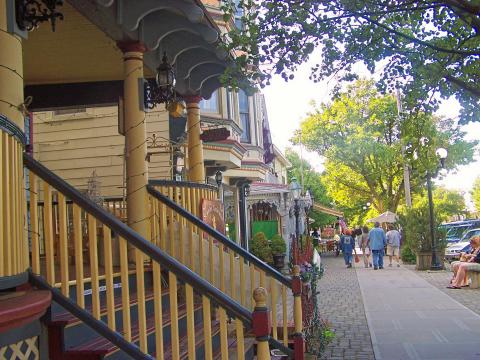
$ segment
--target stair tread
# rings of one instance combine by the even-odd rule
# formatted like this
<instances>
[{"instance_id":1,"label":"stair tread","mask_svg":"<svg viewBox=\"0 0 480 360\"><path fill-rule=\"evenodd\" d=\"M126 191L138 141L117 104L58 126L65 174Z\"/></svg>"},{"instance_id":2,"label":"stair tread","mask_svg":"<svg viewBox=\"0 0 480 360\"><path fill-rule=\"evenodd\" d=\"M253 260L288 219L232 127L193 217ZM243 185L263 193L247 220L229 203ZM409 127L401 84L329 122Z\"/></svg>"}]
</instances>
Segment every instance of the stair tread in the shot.
<instances>
[{"instance_id":1,"label":"stair tread","mask_svg":"<svg viewBox=\"0 0 480 360\"><path fill-rule=\"evenodd\" d=\"M50 323L53 324L68 325L82 322L71 313L67 311L64 312L53 314ZM122 308L122 298L121 294L114 297L115 311L116 311ZM153 299L154 295L153 289L145 290L145 300L147 301ZM138 299L136 292L130 294L130 306L135 305ZM100 308L100 312L103 316L107 311L107 305L105 299L101 304ZM86 305L85 310L92 314L92 306L91 304L87 306ZM167 295L168 293L168 288L164 288L162 291L162 296Z\"/></svg>"},{"instance_id":2,"label":"stair tread","mask_svg":"<svg viewBox=\"0 0 480 360\"><path fill-rule=\"evenodd\" d=\"M85 343L66 349L66 352L72 354L84 354L88 353L107 354L116 351L117 347L105 338L99 335L95 338ZM132 342L139 340L139 326L138 322L131 323ZM152 334L155 330L155 320L154 316L150 316L146 321L147 334ZM165 326L171 324L170 311L164 311L162 315L162 325ZM187 315L186 304L180 304L178 307L178 315L179 319ZM194 305L194 311L201 309L202 305L199 303ZM121 333L121 329L117 329L117 332Z\"/></svg>"}]
</instances>

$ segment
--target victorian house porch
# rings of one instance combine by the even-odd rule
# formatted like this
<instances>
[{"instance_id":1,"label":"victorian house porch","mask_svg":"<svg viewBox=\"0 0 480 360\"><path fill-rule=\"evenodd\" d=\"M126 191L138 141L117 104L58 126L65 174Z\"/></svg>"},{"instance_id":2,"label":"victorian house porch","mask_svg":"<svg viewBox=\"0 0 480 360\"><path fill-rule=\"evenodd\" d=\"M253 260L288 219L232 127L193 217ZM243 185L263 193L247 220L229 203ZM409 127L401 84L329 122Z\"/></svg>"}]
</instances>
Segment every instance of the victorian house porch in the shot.
<instances>
[{"instance_id":1,"label":"victorian house porch","mask_svg":"<svg viewBox=\"0 0 480 360\"><path fill-rule=\"evenodd\" d=\"M211 14L218 14L220 2L208 1L208 11L200 0L171 1L167 0L76 0L58 1L0 0L0 249L0 355L7 359L88 359L115 358L158 359L269 358L272 350L300 360L303 356L299 268L286 277L239 246L244 238L239 230L238 243L227 238L217 225L222 219L221 189L205 180L222 170L224 182L241 201L245 188L256 177L237 172L238 166L251 174L268 170L251 159L264 155L259 132L246 131L241 119L255 112L255 99L222 90L219 78L235 54L224 53L221 46L222 28L232 24L217 22ZM202 99L213 99L237 104L235 117L201 116ZM204 135L217 127L230 131L226 138ZM185 103L186 117L182 116L181 100ZM169 103L168 112L159 103ZM249 142L240 138L249 134Z\"/></svg>"}]
</instances>

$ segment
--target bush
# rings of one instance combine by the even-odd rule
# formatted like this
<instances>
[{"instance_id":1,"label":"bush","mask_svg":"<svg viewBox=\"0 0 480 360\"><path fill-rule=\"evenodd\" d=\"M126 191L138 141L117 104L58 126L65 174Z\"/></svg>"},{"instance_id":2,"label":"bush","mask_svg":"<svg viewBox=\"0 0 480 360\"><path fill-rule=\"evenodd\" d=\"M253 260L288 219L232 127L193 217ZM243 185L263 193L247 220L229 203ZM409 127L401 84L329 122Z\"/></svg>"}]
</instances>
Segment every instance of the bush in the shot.
<instances>
[{"instance_id":1,"label":"bush","mask_svg":"<svg viewBox=\"0 0 480 360\"><path fill-rule=\"evenodd\" d=\"M257 232L254 236L249 245L250 251L251 253L263 261L269 263L273 263L272 251L269 245L269 243L264 233L262 232Z\"/></svg>"},{"instance_id":2,"label":"bush","mask_svg":"<svg viewBox=\"0 0 480 360\"><path fill-rule=\"evenodd\" d=\"M417 254L421 252L429 252L432 250L432 246L430 232L430 220L428 204L421 204L407 210L405 214L400 216L400 223L403 229L404 242L405 248L409 248L413 252ZM437 249L441 252L446 247L445 232L436 227L436 241ZM434 220L436 224L441 224L441 219L436 211L434 215Z\"/></svg>"},{"instance_id":3,"label":"bush","mask_svg":"<svg viewBox=\"0 0 480 360\"><path fill-rule=\"evenodd\" d=\"M402 246L401 253L401 258L403 262L403 263L410 264L414 264L416 261L416 256L414 252L406 245L404 246Z\"/></svg>"},{"instance_id":4,"label":"bush","mask_svg":"<svg viewBox=\"0 0 480 360\"><path fill-rule=\"evenodd\" d=\"M286 253L286 244L284 239L278 234L277 234L272 237L270 244L271 251L273 255L282 255Z\"/></svg>"}]
</instances>

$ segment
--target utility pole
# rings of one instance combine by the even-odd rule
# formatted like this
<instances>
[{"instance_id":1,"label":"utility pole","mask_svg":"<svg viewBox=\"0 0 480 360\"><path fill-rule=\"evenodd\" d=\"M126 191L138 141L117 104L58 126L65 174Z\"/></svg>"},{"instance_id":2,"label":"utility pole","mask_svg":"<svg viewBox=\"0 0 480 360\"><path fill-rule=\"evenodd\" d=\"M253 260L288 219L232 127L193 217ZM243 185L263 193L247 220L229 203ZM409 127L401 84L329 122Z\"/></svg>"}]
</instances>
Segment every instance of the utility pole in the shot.
<instances>
[{"instance_id":1,"label":"utility pole","mask_svg":"<svg viewBox=\"0 0 480 360\"><path fill-rule=\"evenodd\" d=\"M303 150L302 135L302 131L300 128L299 132L300 130L299 136L300 134L300 158L301 162L300 162L301 180L301 190L303 195L304 189L304 178L303 159Z\"/></svg>"},{"instance_id":2,"label":"utility pole","mask_svg":"<svg viewBox=\"0 0 480 360\"><path fill-rule=\"evenodd\" d=\"M406 206L409 208L413 207L412 206L411 194L410 185L410 170L408 165L404 160L404 179L405 194ZM396 89L396 93L397 109L399 121L402 122L402 105L401 100L400 93L398 89ZM405 159L405 146L406 145L402 144L402 155L403 159Z\"/></svg>"}]
</instances>

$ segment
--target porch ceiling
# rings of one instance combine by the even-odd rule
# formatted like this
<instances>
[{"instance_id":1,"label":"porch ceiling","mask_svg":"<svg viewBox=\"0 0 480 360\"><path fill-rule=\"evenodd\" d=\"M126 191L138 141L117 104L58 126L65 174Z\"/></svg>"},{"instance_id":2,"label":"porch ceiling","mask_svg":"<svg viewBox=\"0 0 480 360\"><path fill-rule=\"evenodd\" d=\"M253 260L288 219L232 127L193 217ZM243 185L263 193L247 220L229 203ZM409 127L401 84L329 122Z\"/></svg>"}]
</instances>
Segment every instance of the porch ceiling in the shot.
<instances>
[{"instance_id":1,"label":"porch ceiling","mask_svg":"<svg viewBox=\"0 0 480 360\"><path fill-rule=\"evenodd\" d=\"M123 79L123 69L122 54L116 45L117 41L141 41L146 45L147 51L144 56L146 77L153 77L165 51L169 60L174 66L177 80L176 89L181 95L201 95L205 98L209 98L212 92L221 86L219 77L228 65L228 54L219 47L220 30L216 26L207 16L203 7L195 0L68 0L61 9L66 19L57 23L57 29L54 34L47 24L32 32L24 43L24 69L26 85L121 80Z\"/></svg>"}]
</instances>

